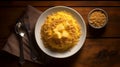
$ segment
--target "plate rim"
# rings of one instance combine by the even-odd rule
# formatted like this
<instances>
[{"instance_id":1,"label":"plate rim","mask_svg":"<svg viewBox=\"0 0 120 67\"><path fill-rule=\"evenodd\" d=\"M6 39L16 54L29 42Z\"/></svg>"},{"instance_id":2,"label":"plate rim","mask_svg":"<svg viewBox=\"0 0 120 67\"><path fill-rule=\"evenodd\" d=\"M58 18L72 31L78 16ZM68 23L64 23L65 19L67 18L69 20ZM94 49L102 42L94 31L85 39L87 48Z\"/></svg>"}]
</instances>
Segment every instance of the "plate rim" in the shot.
<instances>
[{"instance_id":1,"label":"plate rim","mask_svg":"<svg viewBox=\"0 0 120 67\"><path fill-rule=\"evenodd\" d=\"M85 41L87 32L86 24L83 18L80 13L79 13L74 9L70 7L64 6L55 6L50 8L49 8L46 10L39 16L37 21L35 25L35 39L37 43L37 44L42 51L49 56L56 58L66 58L71 56L77 53L82 47ZM40 21L41 16L43 16L46 12L51 10L57 8L62 8L70 10L75 13L79 16L82 22L80 23L83 23L84 27L84 31L85 33L84 34L84 38L82 44L79 48L80 49L78 49L73 53L69 55L65 56L54 56L45 52L43 49L43 47L42 49L38 42L37 37L36 33L37 35L36 30L37 32L37 24L39 23L40 25L39 19ZM44 23L45 22L41 23L44 24Z\"/></svg>"}]
</instances>

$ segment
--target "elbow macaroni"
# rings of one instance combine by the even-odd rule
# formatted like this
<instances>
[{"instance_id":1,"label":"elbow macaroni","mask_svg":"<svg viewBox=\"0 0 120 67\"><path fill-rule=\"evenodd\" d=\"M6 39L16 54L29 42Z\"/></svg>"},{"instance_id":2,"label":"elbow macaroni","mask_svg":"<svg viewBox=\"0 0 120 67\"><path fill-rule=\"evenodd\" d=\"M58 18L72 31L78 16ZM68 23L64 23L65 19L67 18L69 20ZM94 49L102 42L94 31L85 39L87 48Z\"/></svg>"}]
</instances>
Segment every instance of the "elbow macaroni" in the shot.
<instances>
[{"instance_id":1,"label":"elbow macaroni","mask_svg":"<svg viewBox=\"0 0 120 67\"><path fill-rule=\"evenodd\" d=\"M79 23L78 25L78 21L69 13L65 11L60 11L55 13L54 13L50 15L46 18L45 22L42 26L41 31L41 33L40 33L44 44L46 48L49 48L50 50L62 52L68 50L74 46L75 45L76 45L81 35L81 27Z\"/></svg>"}]
</instances>

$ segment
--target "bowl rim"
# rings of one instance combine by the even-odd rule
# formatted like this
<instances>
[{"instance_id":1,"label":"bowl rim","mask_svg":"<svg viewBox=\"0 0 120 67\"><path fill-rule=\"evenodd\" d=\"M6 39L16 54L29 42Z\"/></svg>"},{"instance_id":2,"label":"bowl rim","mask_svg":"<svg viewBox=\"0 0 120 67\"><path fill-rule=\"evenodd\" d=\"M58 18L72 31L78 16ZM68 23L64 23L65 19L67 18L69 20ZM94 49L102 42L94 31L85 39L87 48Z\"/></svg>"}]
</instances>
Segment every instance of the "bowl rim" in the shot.
<instances>
[{"instance_id":1,"label":"bowl rim","mask_svg":"<svg viewBox=\"0 0 120 67\"><path fill-rule=\"evenodd\" d=\"M88 22L91 27L96 29L100 29L104 27L105 27L108 22L108 13L104 10L101 8L96 8L92 9L88 14L88 18L87 16L88 19ZM101 11L105 14L106 18L106 23L105 21L104 25L97 27L93 25L89 22L91 22L89 19L90 15L94 12L96 11Z\"/></svg>"},{"instance_id":2,"label":"bowl rim","mask_svg":"<svg viewBox=\"0 0 120 67\"><path fill-rule=\"evenodd\" d=\"M81 22L83 25L84 29L84 33L83 40L81 41L83 41L81 45L79 47L81 48L77 49L76 50L76 51L71 54L70 54L66 56L54 56L47 53L42 49L44 48L41 49L41 47L40 47L37 39L36 30L37 30L36 27L40 19L39 18L41 17L39 17L35 26L35 38L38 46L44 53L48 55L49 56L53 57L54 58L66 58L71 56L77 53L82 47L85 41L87 32L86 24L82 16L80 15L82 14L80 14L74 9L70 7L64 6L56 6L49 8L43 12L40 16L41 16L46 12L50 10L56 8L60 8L58 7L66 9L66 7L69 11L70 10L79 16L82 22Z\"/></svg>"}]
</instances>

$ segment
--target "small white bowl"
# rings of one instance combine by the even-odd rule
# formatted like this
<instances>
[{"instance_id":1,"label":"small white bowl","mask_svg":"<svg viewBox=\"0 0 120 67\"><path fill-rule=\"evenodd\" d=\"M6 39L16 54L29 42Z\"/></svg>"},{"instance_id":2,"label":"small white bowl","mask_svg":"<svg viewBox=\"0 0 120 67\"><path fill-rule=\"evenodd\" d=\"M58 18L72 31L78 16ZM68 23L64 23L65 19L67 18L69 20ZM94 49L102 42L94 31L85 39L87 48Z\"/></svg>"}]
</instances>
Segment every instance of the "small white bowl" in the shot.
<instances>
[{"instance_id":1,"label":"small white bowl","mask_svg":"<svg viewBox=\"0 0 120 67\"><path fill-rule=\"evenodd\" d=\"M88 15L88 21L90 26L91 26L92 28L95 28L95 29L100 29L100 28L103 28L107 24L108 21L108 15L106 11L100 8L96 8L90 11ZM91 17L91 14L95 13L95 12L99 12L99 15L93 17L92 20L90 18ZM102 15L103 14L105 15L105 21L104 22L102 22L103 20L99 19L101 17L100 14ZM102 19L104 18L102 17ZM92 16L93 16L93 15ZM99 17L99 18L98 17ZM99 20L98 19L99 19ZM101 21L101 22L100 22Z\"/></svg>"}]
</instances>

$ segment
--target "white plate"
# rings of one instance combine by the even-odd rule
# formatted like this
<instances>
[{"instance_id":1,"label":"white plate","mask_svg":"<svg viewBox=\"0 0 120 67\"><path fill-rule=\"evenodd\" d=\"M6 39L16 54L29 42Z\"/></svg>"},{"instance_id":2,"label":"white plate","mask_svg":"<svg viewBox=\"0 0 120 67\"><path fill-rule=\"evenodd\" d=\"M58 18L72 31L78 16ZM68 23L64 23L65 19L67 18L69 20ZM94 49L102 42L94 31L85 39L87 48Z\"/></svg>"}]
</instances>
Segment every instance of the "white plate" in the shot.
<instances>
[{"instance_id":1,"label":"white plate","mask_svg":"<svg viewBox=\"0 0 120 67\"><path fill-rule=\"evenodd\" d=\"M77 52L79 51L79 50L82 46L83 45L86 38L86 25L81 15L75 10L69 7L63 6L56 6L51 8L50 8L43 12L40 17L39 17L35 27L35 38L38 45L41 50L48 55L55 58L64 58L69 57L73 55ZM62 11L60 10L65 11L66 11L72 14L75 18L80 24L82 29L82 34L79 41L77 45L75 45L72 49L61 53L57 52L50 51L47 47L46 49L41 39L41 34L40 36L41 28L41 27L44 23L47 16L58 11Z\"/></svg>"}]
</instances>

